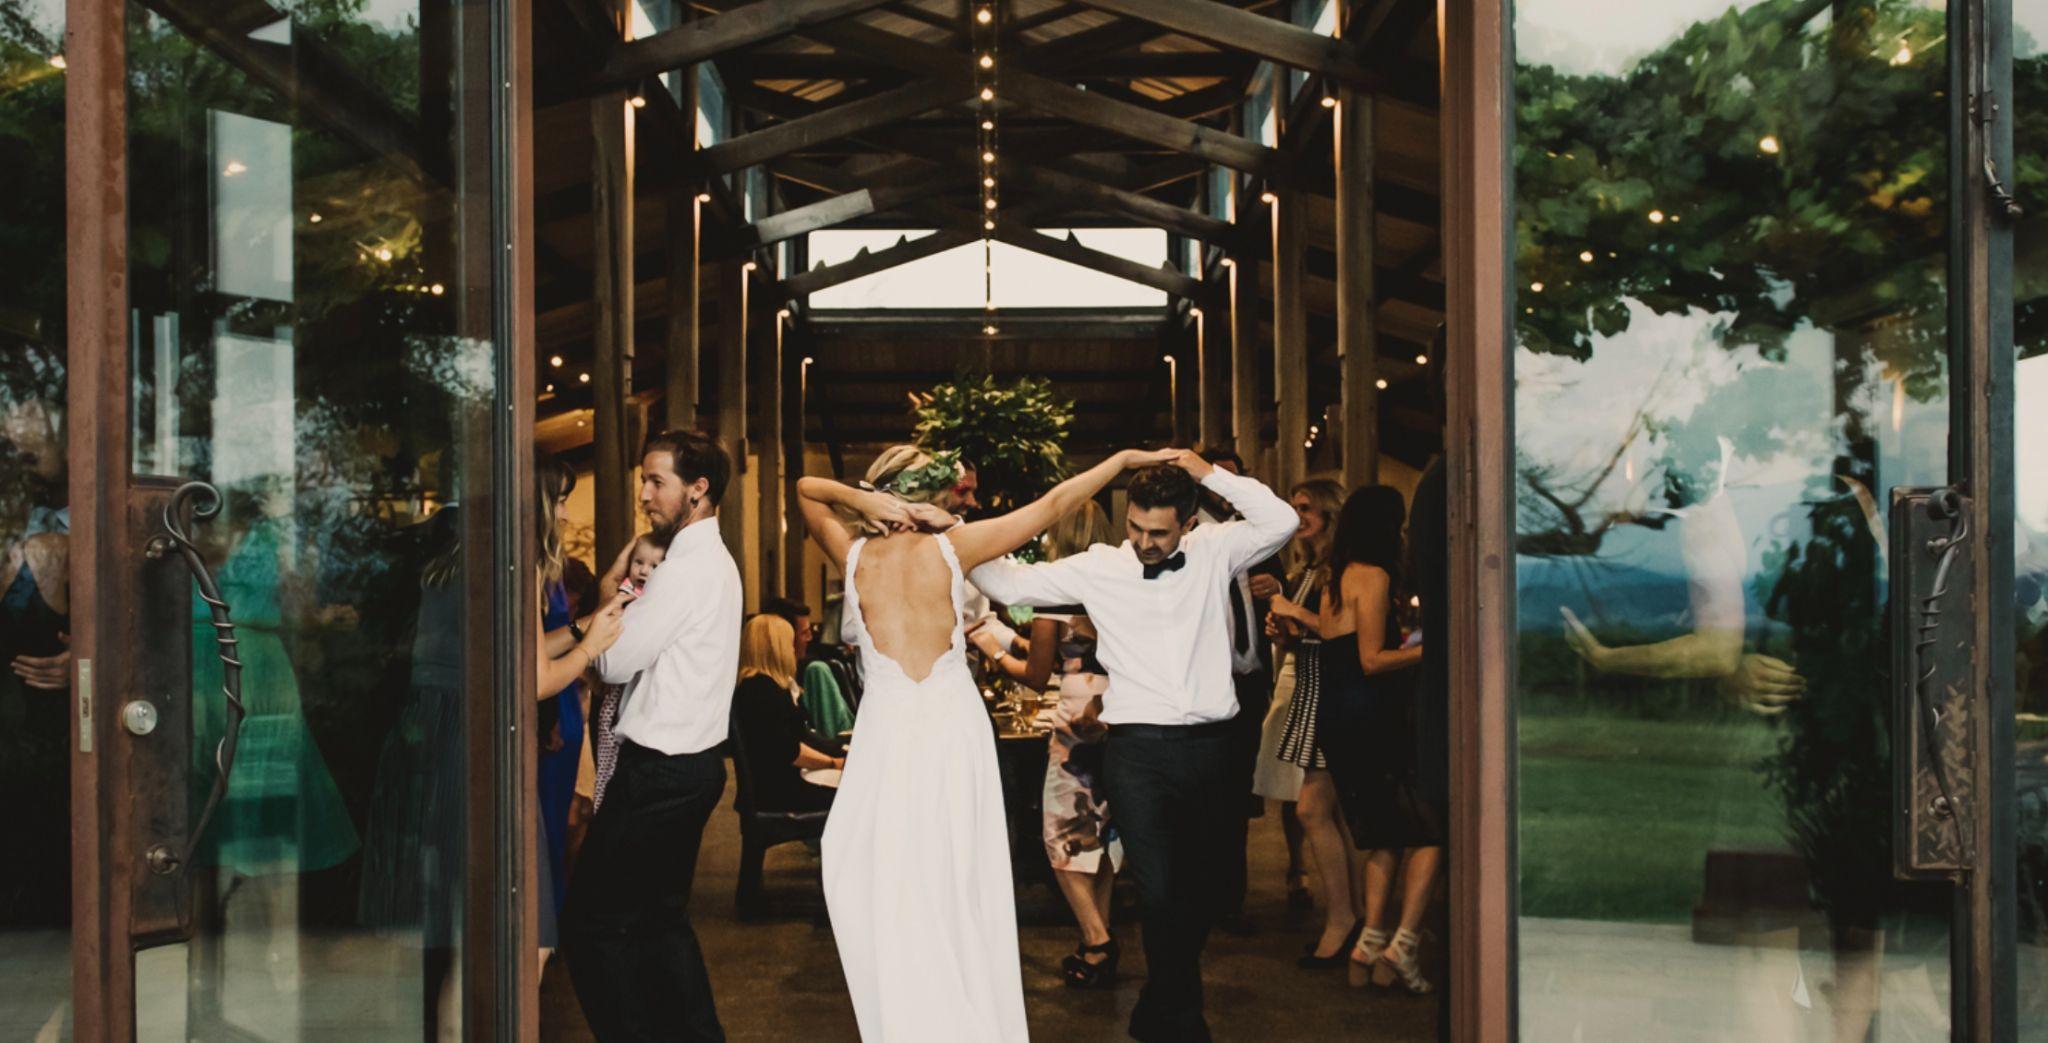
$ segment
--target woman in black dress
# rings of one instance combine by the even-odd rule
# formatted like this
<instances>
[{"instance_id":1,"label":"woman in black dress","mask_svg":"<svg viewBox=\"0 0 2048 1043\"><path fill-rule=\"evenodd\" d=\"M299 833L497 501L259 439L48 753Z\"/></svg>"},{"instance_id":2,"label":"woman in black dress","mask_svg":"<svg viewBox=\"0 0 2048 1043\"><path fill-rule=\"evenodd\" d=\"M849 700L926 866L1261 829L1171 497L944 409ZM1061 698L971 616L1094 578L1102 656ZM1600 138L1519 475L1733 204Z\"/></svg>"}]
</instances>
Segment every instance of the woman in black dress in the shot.
<instances>
[{"instance_id":1,"label":"woman in black dress","mask_svg":"<svg viewBox=\"0 0 2048 1043\"><path fill-rule=\"evenodd\" d=\"M1404 641L1398 615L1403 602L1402 551L1403 502L1399 490L1378 484L1352 492L1339 515L1330 562L1334 591L1322 604L1323 658L1323 715L1318 732L1350 831L1366 858L1365 926L1351 952L1353 984L1395 981L1414 993L1431 990L1417 962L1418 933L1441 857L1443 811L1424 800L1418 783L1415 720L1415 675L1423 654L1420 641ZM1398 877L1401 893L1399 926L1389 935L1389 901Z\"/></svg>"},{"instance_id":2,"label":"woman in black dress","mask_svg":"<svg viewBox=\"0 0 2048 1043\"><path fill-rule=\"evenodd\" d=\"M815 748L823 742L808 733L808 716L796 702L800 693L795 674L795 632L789 621L765 612L750 619L743 630L739 674L732 707L735 735L751 776L753 807L773 812L829 810L835 790L804 779L803 770L844 769L844 758Z\"/></svg>"}]
</instances>

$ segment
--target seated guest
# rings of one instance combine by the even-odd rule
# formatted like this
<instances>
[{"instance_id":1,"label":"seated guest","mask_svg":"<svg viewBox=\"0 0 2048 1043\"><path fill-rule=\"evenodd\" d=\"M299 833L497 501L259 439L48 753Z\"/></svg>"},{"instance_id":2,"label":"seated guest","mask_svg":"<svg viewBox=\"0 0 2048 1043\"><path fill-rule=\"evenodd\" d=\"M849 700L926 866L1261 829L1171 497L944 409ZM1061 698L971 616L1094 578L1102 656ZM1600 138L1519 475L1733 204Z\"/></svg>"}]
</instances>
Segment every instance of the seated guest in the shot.
<instances>
[{"instance_id":1,"label":"seated guest","mask_svg":"<svg viewBox=\"0 0 2048 1043\"><path fill-rule=\"evenodd\" d=\"M799 705L806 714L810 731L817 737L828 739L852 730L853 714L830 664L821 660L811 660L808 654L815 631L811 619L809 606L789 598L773 598L764 603L762 612L783 618L793 627L794 661L799 668L800 688Z\"/></svg>"},{"instance_id":2,"label":"seated guest","mask_svg":"<svg viewBox=\"0 0 2048 1043\"><path fill-rule=\"evenodd\" d=\"M754 804L762 810L807 811L829 809L834 790L805 780L799 769L843 769L844 759L807 744L807 719L797 704L793 628L779 616L764 613L749 620L743 629L738 680L733 702L735 741L741 743L752 774Z\"/></svg>"}]
</instances>

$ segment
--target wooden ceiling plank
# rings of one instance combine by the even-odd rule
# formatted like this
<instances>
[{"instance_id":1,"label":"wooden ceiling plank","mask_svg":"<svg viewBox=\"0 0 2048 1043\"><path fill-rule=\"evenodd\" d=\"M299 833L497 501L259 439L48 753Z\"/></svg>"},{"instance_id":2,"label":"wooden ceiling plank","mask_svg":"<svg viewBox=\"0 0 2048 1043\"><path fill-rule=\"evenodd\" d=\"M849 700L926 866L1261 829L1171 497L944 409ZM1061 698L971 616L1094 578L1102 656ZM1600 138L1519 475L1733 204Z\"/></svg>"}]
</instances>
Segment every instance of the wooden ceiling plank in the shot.
<instances>
[{"instance_id":1,"label":"wooden ceiling plank","mask_svg":"<svg viewBox=\"0 0 2048 1043\"><path fill-rule=\"evenodd\" d=\"M855 15L884 5L891 0L757 0L744 6L682 23L648 37L623 42L613 48L590 84L590 94L625 87L651 76L714 58L729 52L788 35L809 26Z\"/></svg>"},{"instance_id":2,"label":"wooden ceiling plank","mask_svg":"<svg viewBox=\"0 0 2048 1043\"><path fill-rule=\"evenodd\" d=\"M1368 68L1356 47L1346 41L1212 0L1085 0L1092 8L1153 24L1209 44L1322 75L1369 91L1381 88L1385 79Z\"/></svg>"}]
</instances>

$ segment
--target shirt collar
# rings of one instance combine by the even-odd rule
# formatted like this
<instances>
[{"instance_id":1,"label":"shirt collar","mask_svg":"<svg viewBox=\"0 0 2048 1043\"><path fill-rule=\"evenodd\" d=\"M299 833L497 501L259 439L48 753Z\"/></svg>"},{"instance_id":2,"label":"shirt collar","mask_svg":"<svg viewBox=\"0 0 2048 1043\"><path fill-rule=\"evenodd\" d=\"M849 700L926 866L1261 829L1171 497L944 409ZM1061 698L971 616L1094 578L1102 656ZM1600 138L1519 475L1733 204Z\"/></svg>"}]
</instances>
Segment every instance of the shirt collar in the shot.
<instances>
[{"instance_id":1,"label":"shirt collar","mask_svg":"<svg viewBox=\"0 0 2048 1043\"><path fill-rule=\"evenodd\" d=\"M716 514L682 527L673 537L669 550L670 557L694 552L703 549L709 545L723 542Z\"/></svg>"}]
</instances>

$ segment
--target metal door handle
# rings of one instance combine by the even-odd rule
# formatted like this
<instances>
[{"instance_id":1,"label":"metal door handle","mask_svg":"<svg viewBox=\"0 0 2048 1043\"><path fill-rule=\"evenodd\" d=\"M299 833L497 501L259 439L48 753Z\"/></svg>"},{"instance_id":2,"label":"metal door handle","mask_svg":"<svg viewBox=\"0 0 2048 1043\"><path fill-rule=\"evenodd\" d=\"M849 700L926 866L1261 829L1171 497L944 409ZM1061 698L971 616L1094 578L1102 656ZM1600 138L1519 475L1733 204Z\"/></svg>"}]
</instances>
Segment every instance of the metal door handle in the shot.
<instances>
[{"instance_id":1,"label":"metal door handle","mask_svg":"<svg viewBox=\"0 0 2048 1043\"><path fill-rule=\"evenodd\" d=\"M1894 873L1902 879L1948 879L1975 866L1970 822L1974 819L1972 716L1980 711L1969 699L1974 652L1968 611L1950 611L1951 606L1969 606L1974 588L1969 565L1973 548L1969 499L1953 488L1895 489L1890 527L1891 603L1890 637L1893 663L1894 849Z\"/></svg>"},{"instance_id":2,"label":"metal door handle","mask_svg":"<svg viewBox=\"0 0 2048 1043\"><path fill-rule=\"evenodd\" d=\"M153 560L175 548L183 557L210 612L218 656L222 665L222 693L226 708L226 730L216 749L217 776L195 824L181 850L174 852L166 845L157 845L145 854L151 870L165 876L188 864L226 793L246 709L242 701L237 641L228 603L223 599L212 574L189 534L189 520L207 520L219 514L223 499L217 487L199 480L182 484L169 498L163 513L163 532L151 538L144 551Z\"/></svg>"}]
</instances>

